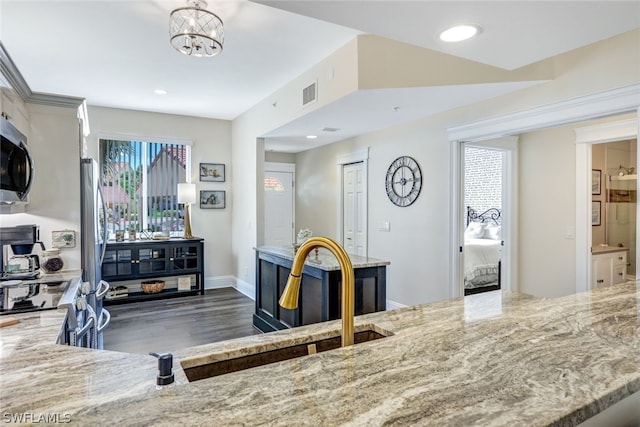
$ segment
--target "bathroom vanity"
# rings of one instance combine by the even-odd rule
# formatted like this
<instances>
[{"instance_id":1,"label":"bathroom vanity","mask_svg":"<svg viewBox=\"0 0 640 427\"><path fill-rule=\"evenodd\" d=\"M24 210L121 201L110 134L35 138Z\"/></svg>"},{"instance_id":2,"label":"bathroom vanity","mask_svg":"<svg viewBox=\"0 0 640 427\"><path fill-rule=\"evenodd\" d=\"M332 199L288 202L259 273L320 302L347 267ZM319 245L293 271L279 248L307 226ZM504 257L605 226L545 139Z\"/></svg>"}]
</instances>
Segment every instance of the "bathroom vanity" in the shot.
<instances>
[{"instance_id":1,"label":"bathroom vanity","mask_svg":"<svg viewBox=\"0 0 640 427\"><path fill-rule=\"evenodd\" d=\"M625 248L605 246L592 247L592 282L591 287L592 289L614 285L626 282L626 277L628 261L628 256L629 248Z\"/></svg>"},{"instance_id":2,"label":"bathroom vanity","mask_svg":"<svg viewBox=\"0 0 640 427\"><path fill-rule=\"evenodd\" d=\"M253 325L262 331L267 332L340 318L340 285L341 273L339 264L335 257L325 249L310 252L303 271L299 305L296 310L287 310L277 304L287 282L295 254L292 247L283 247L265 246L256 248L256 307L253 319ZM386 310L386 267L391 262L378 259L353 255L349 255L354 269L355 279L355 314L358 315Z\"/></svg>"}]
</instances>

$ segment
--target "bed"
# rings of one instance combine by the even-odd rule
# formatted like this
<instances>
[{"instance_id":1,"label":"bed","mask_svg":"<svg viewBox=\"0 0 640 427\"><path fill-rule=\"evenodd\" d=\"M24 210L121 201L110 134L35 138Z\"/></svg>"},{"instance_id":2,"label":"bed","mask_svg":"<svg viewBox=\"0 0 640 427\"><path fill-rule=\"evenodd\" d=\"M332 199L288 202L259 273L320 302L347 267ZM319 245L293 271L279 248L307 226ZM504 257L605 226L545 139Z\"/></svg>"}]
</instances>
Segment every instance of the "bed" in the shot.
<instances>
[{"instance_id":1,"label":"bed","mask_svg":"<svg viewBox=\"0 0 640 427\"><path fill-rule=\"evenodd\" d=\"M495 207L480 213L471 207L467 207L467 215L464 244L464 283L465 295L500 289L500 276L501 270L500 266L501 250L501 211Z\"/></svg>"}]
</instances>

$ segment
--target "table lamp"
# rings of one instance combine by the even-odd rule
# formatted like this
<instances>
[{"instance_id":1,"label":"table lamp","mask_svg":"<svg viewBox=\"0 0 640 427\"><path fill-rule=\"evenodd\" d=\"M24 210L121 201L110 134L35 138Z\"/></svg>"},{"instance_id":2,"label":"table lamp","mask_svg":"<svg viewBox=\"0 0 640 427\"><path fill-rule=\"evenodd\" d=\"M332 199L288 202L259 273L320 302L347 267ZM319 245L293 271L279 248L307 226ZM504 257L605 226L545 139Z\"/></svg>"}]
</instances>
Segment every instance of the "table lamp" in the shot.
<instances>
[{"instance_id":1,"label":"table lamp","mask_svg":"<svg viewBox=\"0 0 640 427\"><path fill-rule=\"evenodd\" d=\"M185 215L184 220L185 224L184 235L183 237L187 239L195 237L191 233L190 216L189 210L190 208L190 204L196 202L196 185L191 183L179 183L178 186L177 196L178 198L178 203L185 205Z\"/></svg>"}]
</instances>

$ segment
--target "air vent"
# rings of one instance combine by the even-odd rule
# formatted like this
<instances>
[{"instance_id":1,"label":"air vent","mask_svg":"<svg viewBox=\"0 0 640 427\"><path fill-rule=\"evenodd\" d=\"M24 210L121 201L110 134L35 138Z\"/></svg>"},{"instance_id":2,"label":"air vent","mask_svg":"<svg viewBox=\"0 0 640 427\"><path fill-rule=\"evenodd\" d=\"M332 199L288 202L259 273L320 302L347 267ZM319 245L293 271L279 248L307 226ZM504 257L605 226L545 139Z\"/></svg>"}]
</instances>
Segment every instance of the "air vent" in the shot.
<instances>
[{"instance_id":1,"label":"air vent","mask_svg":"<svg viewBox=\"0 0 640 427\"><path fill-rule=\"evenodd\" d=\"M321 130L324 132L336 132L340 130L339 128L326 127Z\"/></svg>"},{"instance_id":2,"label":"air vent","mask_svg":"<svg viewBox=\"0 0 640 427\"><path fill-rule=\"evenodd\" d=\"M316 82L315 82L304 88L302 93L303 97L303 101L302 105L304 106L308 104L316 101L317 97L317 87Z\"/></svg>"}]
</instances>

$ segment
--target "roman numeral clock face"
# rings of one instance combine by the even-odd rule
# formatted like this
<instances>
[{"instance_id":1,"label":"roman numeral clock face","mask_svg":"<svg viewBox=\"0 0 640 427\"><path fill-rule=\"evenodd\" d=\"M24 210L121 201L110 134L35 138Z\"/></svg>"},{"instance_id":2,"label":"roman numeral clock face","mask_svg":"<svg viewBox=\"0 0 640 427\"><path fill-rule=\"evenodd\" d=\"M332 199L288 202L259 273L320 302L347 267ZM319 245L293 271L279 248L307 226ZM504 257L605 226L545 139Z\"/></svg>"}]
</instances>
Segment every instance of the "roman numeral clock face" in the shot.
<instances>
[{"instance_id":1,"label":"roman numeral clock face","mask_svg":"<svg viewBox=\"0 0 640 427\"><path fill-rule=\"evenodd\" d=\"M400 207L406 207L412 204L416 200L420 193L422 182L422 177L421 170L418 164L412 157L406 156L401 156L392 162L387 171L386 178L386 191L391 202Z\"/></svg>"}]
</instances>

